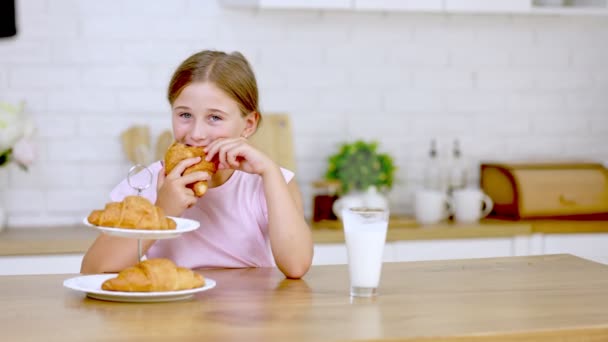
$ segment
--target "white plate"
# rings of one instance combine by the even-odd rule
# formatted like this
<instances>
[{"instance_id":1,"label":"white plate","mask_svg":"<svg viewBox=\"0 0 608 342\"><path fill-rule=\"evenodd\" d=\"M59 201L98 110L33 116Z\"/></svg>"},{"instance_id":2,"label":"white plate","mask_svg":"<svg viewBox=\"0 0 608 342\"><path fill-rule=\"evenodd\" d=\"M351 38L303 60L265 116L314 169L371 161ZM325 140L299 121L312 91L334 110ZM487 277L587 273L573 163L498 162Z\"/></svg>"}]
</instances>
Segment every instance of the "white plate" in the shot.
<instances>
[{"instance_id":1,"label":"white plate","mask_svg":"<svg viewBox=\"0 0 608 342\"><path fill-rule=\"evenodd\" d=\"M216 283L213 279L205 278L205 285L199 288L187 290L162 292L130 292L108 291L101 289L101 285L105 280L116 277L117 274L99 274L95 275L88 275L71 278L64 281L64 287L77 291L84 292L88 297L102 300L120 302L161 302L183 300L191 297L196 293L208 290L215 287Z\"/></svg>"},{"instance_id":2,"label":"white plate","mask_svg":"<svg viewBox=\"0 0 608 342\"><path fill-rule=\"evenodd\" d=\"M129 229L109 227L97 226L90 223L85 216L83 223L88 226L95 228L106 234L121 237L145 239L168 239L177 237L182 234L188 232L198 229L201 224L197 221L183 218L173 217L169 217L176 222L176 230L156 230L134 229Z\"/></svg>"}]
</instances>

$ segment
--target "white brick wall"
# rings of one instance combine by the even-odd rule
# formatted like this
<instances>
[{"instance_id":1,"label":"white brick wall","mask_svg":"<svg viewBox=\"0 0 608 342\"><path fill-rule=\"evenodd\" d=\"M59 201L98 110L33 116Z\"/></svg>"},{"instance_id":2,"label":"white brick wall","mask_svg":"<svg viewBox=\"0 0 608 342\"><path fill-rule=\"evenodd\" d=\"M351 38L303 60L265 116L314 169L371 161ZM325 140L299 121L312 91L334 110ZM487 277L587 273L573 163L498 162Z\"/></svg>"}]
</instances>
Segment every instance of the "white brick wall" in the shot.
<instances>
[{"instance_id":1,"label":"white brick wall","mask_svg":"<svg viewBox=\"0 0 608 342\"><path fill-rule=\"evenodd\" d=\"M422 164L430 138L437 138L444 155L455 137L459 139L475 178L479 160L548 157L589 158L608 163L608 20L604 17L523 16L502 15L457 15L332 11L264 11L224 9L211 0L111 1L65 0L19 0L18 7L19 37L0 41L0 100L27 100L27 110L36 119L39 158L28 173L11 166L0 170L0 185L13 226L70 224L80 221L91 209L103 205L112 186L124 177L129 167L119 142L119 134L132 124L150 124L154 135L170 126L165 91L169 76L180 61L193 52L208 48L240 50L251 60L259 80L263 112L286 112L292 115L299 181L310 213L310 182L323 176L327 158L342 140L360 138L380 140L382 150L393 154L399 167L396 185L390 196L394 212L410 212L411 194L422 177Z\"/></svg>"}]
</instances>

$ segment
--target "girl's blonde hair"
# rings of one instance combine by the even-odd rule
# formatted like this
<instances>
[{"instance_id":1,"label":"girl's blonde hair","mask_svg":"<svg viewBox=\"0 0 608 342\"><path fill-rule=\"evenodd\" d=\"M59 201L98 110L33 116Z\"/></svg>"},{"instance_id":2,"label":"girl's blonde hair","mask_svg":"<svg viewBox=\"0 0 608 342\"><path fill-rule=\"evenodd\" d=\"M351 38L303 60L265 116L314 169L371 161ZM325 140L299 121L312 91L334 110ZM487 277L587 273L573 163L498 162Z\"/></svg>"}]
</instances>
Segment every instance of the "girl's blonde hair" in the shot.
<instances>
[{"instance_id":1,"label":"girl's blonde hair","mask_svg":"<svg viewBox=\"0 0 608 342\"><path fill-rule=\"evenodd\" d=\"M254 112L261 118L258 106L258 89L256 79L252 69L244 56L238 52L233 52L229 54L219 51L206 50L197 53L191 56L181 63L172 76L168 89L168 101L172 104L186 86L193 82L210 82L223 91L237 103L243 116L247 115Z\"/></svg>"}]
</instances>

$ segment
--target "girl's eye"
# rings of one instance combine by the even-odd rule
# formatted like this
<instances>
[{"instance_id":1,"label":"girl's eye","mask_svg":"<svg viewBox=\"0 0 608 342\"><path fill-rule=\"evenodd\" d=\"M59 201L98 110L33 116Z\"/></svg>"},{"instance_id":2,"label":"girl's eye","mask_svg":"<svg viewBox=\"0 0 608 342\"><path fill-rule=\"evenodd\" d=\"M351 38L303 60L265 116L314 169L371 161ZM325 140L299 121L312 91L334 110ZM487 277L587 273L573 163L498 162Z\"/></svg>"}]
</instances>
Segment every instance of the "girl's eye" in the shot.
<instances>
[{"instance_id":1,"label":"girl's eye","mask_svg":"<svg viewBox=\"0 0 608 342\"><path fill-rule=\"evenodd\" d=\"M214 122L217 121L221 121L222 118L220 116L216 115L211 115L210 114L209 119Z\"/></svg>"},{"instance_id":2,"label":"girl's eye","mask_svg":"<svg viewBox=\"0 0 608 342\"><path fill-rule=\"evenodd\" d=\"M193 116L189 113L181 113L179 116L183 118L190 118Z\"/></svg>"}]
</instances>

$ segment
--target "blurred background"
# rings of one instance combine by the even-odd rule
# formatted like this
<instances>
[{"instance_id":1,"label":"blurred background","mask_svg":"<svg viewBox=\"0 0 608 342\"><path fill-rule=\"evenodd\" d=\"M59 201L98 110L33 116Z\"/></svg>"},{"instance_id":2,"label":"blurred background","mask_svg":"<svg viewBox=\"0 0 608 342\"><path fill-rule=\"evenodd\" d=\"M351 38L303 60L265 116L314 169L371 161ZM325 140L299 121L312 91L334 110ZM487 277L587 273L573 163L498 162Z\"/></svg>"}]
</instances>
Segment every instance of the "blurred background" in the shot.
<instances>
[{"instance_id":1,"label":"blurred background","mask_svg":"<svg viewBox=\"0 0 608 342\"><path fill-rule=\"evenodd\" d=\"M309 1L122 0L100 1L76 0L17 0L15 4L17 35L0 39L0 101L16 104L25 100L24 111L34 120L36 157L26 172L13 163L0 168L0 191L11 227L48 226L77 223L93 209L104 206L110 191L126 175L131 165L121 145L121 133L134 125L148 125L153 139L171 126L166 91L169 78L178 64L190 54L205 49L240 51L251 61L260 87L262 114L288 114L292 124L296 174L303 193L308 217L312 210L313 182L323 178L328 168L328 157L338 151L340 144L360 139L378 141L378 150L391 156L396 164L395 182L388 195L392 213L412 213L412 192L421 184L431 142L435 138L439 158L448 158L456 139L469 172L468 183L479 184L479 164L484 161L519 160L590 160L608 164L608 19L604 2L572 14L547 5L535 13L519 12L517 0L512 2L514 7L487 11L485 1L464 1L471 6L463 10L441 10L442 1L398 1Z\"/></svg>"}]
</instances>

